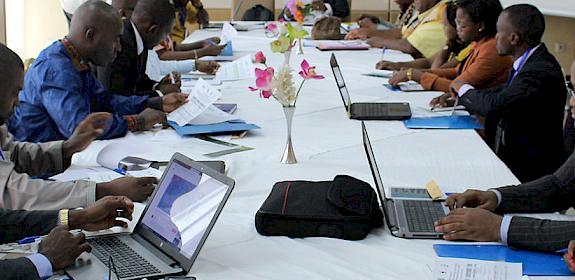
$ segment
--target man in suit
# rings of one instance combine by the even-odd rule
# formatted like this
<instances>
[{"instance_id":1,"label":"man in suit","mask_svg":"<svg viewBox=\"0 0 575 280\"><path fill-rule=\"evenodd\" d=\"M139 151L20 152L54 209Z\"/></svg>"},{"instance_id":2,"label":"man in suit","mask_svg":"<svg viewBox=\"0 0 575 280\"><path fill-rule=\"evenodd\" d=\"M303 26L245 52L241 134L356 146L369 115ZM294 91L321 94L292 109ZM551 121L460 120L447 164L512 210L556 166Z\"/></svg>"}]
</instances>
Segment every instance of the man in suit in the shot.
<instances>
[{"instance_id":1,"label":"man in suit","mask_svg":"<svg viewBox=\"0 0 575 280\"><path fill-rule=\"evenodd\" d=\"M112 116L108 113L97 113L89 115L78 126L71 137L67 140L39 144L13 141L13 137L8 132L5 123L9 120L19 103L18 96L23 84L24 68L21 59L12 51L0 43L0 208L13 209L44 210L83 207L93 204L95 200L108 195L125 195L134 200L141 201L147 198L152 192L155 178L123 178L105 183L97 183L81 180L70 182L47 181L39 179L32 179L31 176L40 176L62 172L70 165L72 155L86 148L106 127Z\"/></svg>"},{"instance_id":2,"label":"man in suit","mask_svg":"<svg viewBox=\"0 0 575 280\"><path fill-rule=\"evenodd\" d=\"M118 91L127 95L141 95L153 97L174 92L180 92L180 82L178 74L169 75L165 77L159 82L150 79L146 74L146 70L148 50L152 49L167 37L174 24L175 15L175 11L172 5L168 1L162 0L139 0L134 9L131 18L123 20L123 33L120 39L122 48L118 55L112 63L98 68L98 78L103 85L110 90Z\"/></svg>"},{"instance_id":3,"label":"man in suit","mask_svg":"<svg viewBox=\"0 0 575 280\"><path fill-rule=\"evenodd\" d=\"M562 130L566 92L561 66L541 41L545 28L544 16L532 5L516 5L507 8L501 15L497 24L497 48L500 55L511 55L514 61L508 82L504 85L489 89L477 90L462 80L457 80L451 85L453 98L459 98L459 104L464 106L469 110L486 118L486 135L487 141L499 157L511 170L521 182L527 182L551 173L565 161Z\"/></svg>"},{"instance_id":4,"label":"man in suit","mask_svg":"<svg viewBox=\"0 0 575 280\"><path fill-rule=\"evenodd\" d=\"M81 253L90 251L92 247L86 242L84 233L72 234L68 230L80 229L92 231L106 229L115 226L127 227L127 222L115 219L119 217L132 220L134 203L125 197L114 197L110 196L100 200L93 205L84 209L52 211L17 211L0 209L0 244L15 241L24 237L49 234L40 242L38 253L25 257L7 260L0 260L1 279L46 279L52 275L54 271L58 271L72 264Z\"/></svg>"}]
</instances>

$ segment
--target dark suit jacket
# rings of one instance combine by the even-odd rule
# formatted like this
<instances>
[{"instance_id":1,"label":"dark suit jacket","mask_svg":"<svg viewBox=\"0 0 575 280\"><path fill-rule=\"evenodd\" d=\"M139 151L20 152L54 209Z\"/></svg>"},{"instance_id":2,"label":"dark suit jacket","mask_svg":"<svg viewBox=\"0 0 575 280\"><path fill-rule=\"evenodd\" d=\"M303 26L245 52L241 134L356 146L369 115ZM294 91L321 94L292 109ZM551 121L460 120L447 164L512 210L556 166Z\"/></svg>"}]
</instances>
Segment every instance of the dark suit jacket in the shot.
<instances>
[{"instance_id":1,"label":"dark suit jacket","mask_svg":"<svg viewBox=\"0 0 575 280\"><path fill-rule=\"evenodd\" d=\"M159 95L151 89L156 82L152 80L145 73L146 69L148 50L144 48L143 54L137 55L137 45L135 32L129 20L124 20L124 31L121 37L121 42L122 50L118 54L115 60L111 63L104 67L98 67L97 72L98 79L107 89L128 95L145 95L154 97Z\"/></svg>"},{"instance_id":2,"label":"dark suit jacket","mask_svg":"<svg viewBox=\"0 0 575 280\"><path fill-rule=\"evenodd\" d=\"M527 182L551 173L559 167L565 159L563 144L563 133L562 129L566 96L566 90L560 65L543 44L530 57L509 86L506 85L494 88L482 90L470 90L460 98L460 104L472 111L486 118L486 133L487 141L501 159L522 182Z\"/></svg>"},{"instance_id":3,"label":"dark suit jacket","mask_svg":"<svg viewBox=\"0 0 575 280\"><path fill-rule=\"evenodd\" d=\"M504 187L496 189L502 194L502 200L495 212L502 213L546 213L564 210L575 205L575 154L572 154L568 159L556 172L533 181L516 186ZM554 251L568 247L569 240L575 240L575 222L569 221L554 221L514 216L512 219L509 230L507 240L510 246L535 250Z\"/></svg>"},{"instance_id":4,"label":"dark suit jacket","mask_svg":"<svg viewBox=\"0 0 575 280\"><path fill-rule=\"evenodd\" d=\"M0 244L12 242L27 236L42 235L48 234L57 224L58 215L58 211L38 211L8 210L0 209ZM9 260L0 260L0 279L38 279L39 276L35 267L29 259L25 258L20 258Z\"/></svg>"}]
</instances>

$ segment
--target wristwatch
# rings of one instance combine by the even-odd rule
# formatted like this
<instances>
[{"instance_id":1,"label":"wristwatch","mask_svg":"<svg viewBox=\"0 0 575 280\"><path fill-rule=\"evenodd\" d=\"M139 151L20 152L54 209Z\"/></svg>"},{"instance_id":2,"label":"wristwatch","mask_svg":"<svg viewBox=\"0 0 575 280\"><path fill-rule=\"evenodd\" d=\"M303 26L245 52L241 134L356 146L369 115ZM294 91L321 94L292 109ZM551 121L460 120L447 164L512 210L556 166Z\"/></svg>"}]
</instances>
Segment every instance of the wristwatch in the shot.
<instances>
[{"instance_id":1,"label":"wristwatch","mask_svg":"<svg viewBox=\"0 0 575 280\"><path fill-rule=\"evenodd\" d=\"M69 209L63 209L59 211L59 223L57 224L62 225L69 225Z\"/></svg>"}]
</instances>

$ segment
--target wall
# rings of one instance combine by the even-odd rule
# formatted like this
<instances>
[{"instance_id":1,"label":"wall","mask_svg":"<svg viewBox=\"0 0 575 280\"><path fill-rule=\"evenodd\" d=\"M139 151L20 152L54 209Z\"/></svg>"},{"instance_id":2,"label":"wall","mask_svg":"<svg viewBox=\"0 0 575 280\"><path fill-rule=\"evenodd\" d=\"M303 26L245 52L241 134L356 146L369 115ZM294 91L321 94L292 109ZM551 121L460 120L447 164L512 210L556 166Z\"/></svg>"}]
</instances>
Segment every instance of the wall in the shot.
<instances>
[{"instance_id":1,"label":"wall","mask_svg":"<svg viewBox=\"0 0 575 280\"><path fill-rule=\"evenodd\" d=\"M571 64L575 59L575 18L570 18L551 16L546 16L546 31L544 35L543 40L550 51L557 59L561 64L565 72L569 73ZM564 44L564 51L556 51L556 44Z\"/></svg>"},{"instance_id":2,"label":"wall","mask_svg":"<svg viewBox=\"0 0 575 280\"><path fill-rule=\"evenodd\" d=\"M5 9L4 0L0 0L0 43L5 44L6 44L6 28L5 13Z\"/></svg>"}]
</instances>

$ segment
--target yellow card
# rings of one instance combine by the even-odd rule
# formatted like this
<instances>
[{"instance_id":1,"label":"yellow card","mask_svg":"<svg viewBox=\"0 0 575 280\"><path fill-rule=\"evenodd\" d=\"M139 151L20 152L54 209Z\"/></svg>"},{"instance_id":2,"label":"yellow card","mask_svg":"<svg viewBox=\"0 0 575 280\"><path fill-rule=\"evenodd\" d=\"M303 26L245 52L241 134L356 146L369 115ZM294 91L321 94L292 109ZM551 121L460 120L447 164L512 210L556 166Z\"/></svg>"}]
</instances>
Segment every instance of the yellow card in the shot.
<instances>
[{"instance_id":1,"label":"yellow card","mask_svg":"<svg viewBox=\"0 0 575 280\"><path fill-rule=\"evenodd\" d=\"M426 188L428 192L428 193L433 200L437 200L438 199L443 198L443 193L437 184L434 180L433 180L426 184Z\"/></svg>"}]
</instances>

